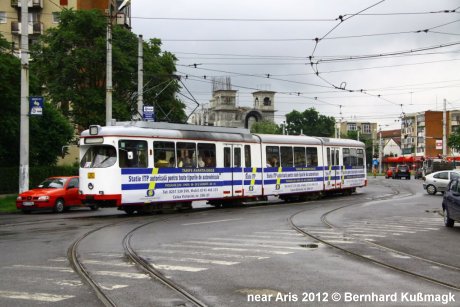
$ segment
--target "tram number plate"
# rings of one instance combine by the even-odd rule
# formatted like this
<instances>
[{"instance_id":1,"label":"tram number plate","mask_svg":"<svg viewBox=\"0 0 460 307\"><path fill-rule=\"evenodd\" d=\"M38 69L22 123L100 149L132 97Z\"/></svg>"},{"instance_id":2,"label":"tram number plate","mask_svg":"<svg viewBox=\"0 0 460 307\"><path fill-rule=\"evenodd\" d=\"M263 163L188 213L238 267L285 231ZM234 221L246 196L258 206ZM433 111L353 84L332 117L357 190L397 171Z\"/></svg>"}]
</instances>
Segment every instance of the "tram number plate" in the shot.
<instances>
[{"instance_id":1,"label":"tram number plate","mask_svg":"<svg viewBox=\"0 0 460 307\"><path fill-rule=\"evenodd\" d=\"M91 172L89 172L88 175L88 179L95 179L95 173Z\"/></svg>"}]
</instances>

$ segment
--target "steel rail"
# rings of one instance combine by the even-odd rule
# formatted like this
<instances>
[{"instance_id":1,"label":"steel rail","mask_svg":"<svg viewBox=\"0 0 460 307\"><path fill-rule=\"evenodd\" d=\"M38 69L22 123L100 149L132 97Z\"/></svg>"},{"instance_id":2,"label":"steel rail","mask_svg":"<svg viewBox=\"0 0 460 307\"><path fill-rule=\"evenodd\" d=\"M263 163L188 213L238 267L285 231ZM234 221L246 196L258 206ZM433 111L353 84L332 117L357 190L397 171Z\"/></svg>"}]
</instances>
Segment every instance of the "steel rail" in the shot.
<instances>
[{"instance_id":1,"label":"steel rail","mask_svg":"<svg viewBox=\"0 0 460 307\"><path fill-rule=\"evenodd\" d=\"M317 241L341 251L345 253L387 268L410 275L447 288L455 290L460 290L460 286L434 278L427 276L387 263L383 261L371 258L363 254L358 253L342 247L337 244L331 243L317 235L315 235L307 231L296 225L293 221L294 217L306 211L305 209L294 214L288 218L290 224L292 228L302 235L307 236ZM347 235L357 240L358 242L381 248L398 254L408 256L428 263L437 265L446 268L460 271L460 267L453 266L415 255L396 250L389 247L362 239L348 233ZM326 212L321 217L322 222L331 229L339 229L327 220L327 215L342 209L354 206L359 204L354 203L342 206ZM394 190L394 196L399 195L399 191Z\"/></svg>"},{"instance_id":2,"label":"steel rail","mask_svg":"<svg viewBox=\"0 0 460 307\"><path fill-rule=\"evenodd\" d=\"M177 293L178 293L188 300L190 302L197 306L205 307L207 305L201 301L199 299L176 283L167 278L159 271L154 268L149 262L138 255L132 247L131 243L131 239L134 233L141 228L146 226L152 223L157 221L152 221L139 226L130 231L123 239L123 247L125 251L125 255L143 271L153 278L159 281Z\"/></svg>"}]
</instances>

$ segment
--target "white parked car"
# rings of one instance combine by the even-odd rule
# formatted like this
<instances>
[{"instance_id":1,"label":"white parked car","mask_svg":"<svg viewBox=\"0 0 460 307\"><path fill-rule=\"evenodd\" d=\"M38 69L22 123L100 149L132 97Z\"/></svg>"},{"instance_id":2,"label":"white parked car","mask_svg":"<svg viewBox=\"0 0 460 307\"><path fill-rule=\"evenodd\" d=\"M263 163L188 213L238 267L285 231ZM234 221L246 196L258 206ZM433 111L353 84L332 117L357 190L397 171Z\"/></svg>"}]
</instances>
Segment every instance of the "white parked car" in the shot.
<instances>
[{"instance_id":1,"label":"white parked car","mask_svg":"<svg viewBox=\"0 0 460 307\"><path fill-rule=\"evenodd\" d=\"M423 188L427 191L427 194L434 195L438 192L443 192L447 190L449 182L453 179L460 178L460 171L456 170L450 170L448 171L441 171L435 172L425 176L423 179L424 180L423 184Z\"/></svg>"}]
</instances>

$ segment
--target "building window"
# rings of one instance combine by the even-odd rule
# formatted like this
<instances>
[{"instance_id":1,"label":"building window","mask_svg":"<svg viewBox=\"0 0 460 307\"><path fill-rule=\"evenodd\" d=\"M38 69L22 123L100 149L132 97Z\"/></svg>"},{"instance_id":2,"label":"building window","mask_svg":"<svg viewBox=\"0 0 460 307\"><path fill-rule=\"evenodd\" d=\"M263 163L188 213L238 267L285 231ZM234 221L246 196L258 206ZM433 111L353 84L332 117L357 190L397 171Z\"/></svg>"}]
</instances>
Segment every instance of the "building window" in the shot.
<instances>
[{"instance_id":1,"label":"building window","mask_svg":"<svg viewBox=\"0 0 460 307\"><path fill-rule=\"evenodd\" d=\"M347 126L347 130L350 131L357 131L357 127L356 123L348 123Z\"/></svg>"},{"instance_id":2,"label":"building window","mask_svg":"<svg viewBox=\"0 0 460 307\"><path fill-rule=\"evenodd\" d=\"M5 11L0 11L0 23L7 23L7 16Z\"/></svg>"},{"instance_id":3,"label":"building window","mask_svg":"<svg viewBox=\"0 0 460 307\"><path fill-rule=\"evenodd\" d=\"M52 15L52 23L57 24L60 22L60 12L53 12Z\"/></svg>"},{"instance_id":4,"label":"building window","mask_svg":"<svg viewBox=\"0 0 460 307\"><path fill-rule=\"evenodd\" d=\"M361 125L362 133L365 134L371 134L371 125L366 123L367 124L363 124Z\"/></svg>"}]
</instances>

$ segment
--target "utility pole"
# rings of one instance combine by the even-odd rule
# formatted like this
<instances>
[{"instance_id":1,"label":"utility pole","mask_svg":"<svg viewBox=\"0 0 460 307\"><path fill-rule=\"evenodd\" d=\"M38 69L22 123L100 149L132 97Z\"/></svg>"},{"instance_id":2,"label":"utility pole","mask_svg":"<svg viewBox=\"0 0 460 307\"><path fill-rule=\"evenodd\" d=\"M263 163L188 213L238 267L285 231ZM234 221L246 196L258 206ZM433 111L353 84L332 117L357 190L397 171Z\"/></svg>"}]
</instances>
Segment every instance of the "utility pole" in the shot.
<instances>
[{"instance_id":1,"label":"utility pole","mask_svg":"<svg viewBox=\"0 0 460 307\"><path fill-rule=\"evenodd\" d=\"M113 91L112 74L112 31L113 11L112 6L113 0L108 0L108 17L106 45L107 45L106 56L107 57L106 62L106 126L112 126L112 95ZM120 7L115 7L115 16L117 16L118 12L123 9L126 5L130 4L131 0L124 0Z\"/></svg>"},{"instance_id":2,"label":"utility pole","mask_svg":"<svg viewBox=\"0 0 460 307\"><path fill-rule=\"evenodd\" d=\"M108 0L108 15L107 34L106 67L106 126L111 126L112 122L112 94L113 90L112 79L112 0Z\"/></svg>"},{"instance_id":3,"label":"utility pole","mask_svg":"<svg viewBox=\"0 0 460 307\"><path fill-rule=\"evenodd\" d=\"M447 136L446 129L447 131L446 108L446 99L444 99L443 106L443 140L442 155L444 159L446 158L447 154Z\"/></svg>"},{"instance_id":4,"label":"utility pole","mask_svg":"<svg viewBox=\"0 0 460 307\"><path fill-rule=\"evenodd\" d=\"M138 57L138 86L137 107L137 117L141 119L142 119L143 107L143 36L139 35Z\"/></svg>"},{"instance_id":5,"label":"utility pole","mask_svg":"<svg viewBox=\"0 0 460 307\"><path fill-rule=\"evenodd\" d=\"M29 91L29 55L28 32L28 0L20 0L21 6L21 89L20 94L21 98L20 103L20 149L19 182L19 193L29 190L29 115L28 117L29 109L28 101Z\"/></svg>"}]
</instances>

